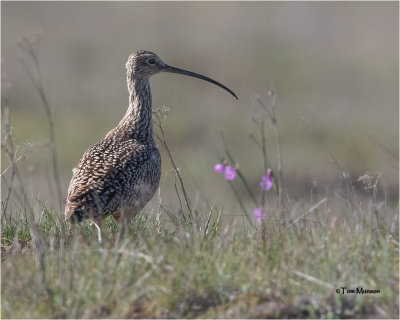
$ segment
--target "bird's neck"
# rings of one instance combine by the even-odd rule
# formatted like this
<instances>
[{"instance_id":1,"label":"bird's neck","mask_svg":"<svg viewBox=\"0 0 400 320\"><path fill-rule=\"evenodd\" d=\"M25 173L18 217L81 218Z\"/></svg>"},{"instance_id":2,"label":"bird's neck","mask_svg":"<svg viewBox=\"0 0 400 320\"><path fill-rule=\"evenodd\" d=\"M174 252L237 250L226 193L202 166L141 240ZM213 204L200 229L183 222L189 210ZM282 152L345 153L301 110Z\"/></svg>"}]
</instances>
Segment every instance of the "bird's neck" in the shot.
<instances>
[{"instance_id":1,"label":"bird's neck","mask_svg":"<svg viewBox=\"0 0 400 320\"><path fill-rule=\"evenodd\" d=\"M152 123L152 99L149 80L147 77L137 79L128 77L129 105L127 112L117 127L122 131L124 136L128 138L137 140L141 142L155 144Z\"/></svg>"}]
</instances>

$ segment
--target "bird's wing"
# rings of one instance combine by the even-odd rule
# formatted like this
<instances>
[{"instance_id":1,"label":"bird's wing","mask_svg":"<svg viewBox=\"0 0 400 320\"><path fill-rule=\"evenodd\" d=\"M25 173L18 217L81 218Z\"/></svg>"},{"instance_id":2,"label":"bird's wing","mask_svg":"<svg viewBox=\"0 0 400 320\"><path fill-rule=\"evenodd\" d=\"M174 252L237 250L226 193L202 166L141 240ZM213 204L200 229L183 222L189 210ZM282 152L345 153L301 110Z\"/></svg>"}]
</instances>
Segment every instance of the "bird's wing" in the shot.
<instances>
[{"instance_id":1,"label":"bird's wing","mask_svg":"<svg viewBox=\"0 0 400 320\"><path fill-rule=\"evenodd\" d=\"M93 215L97 215L108 214L110 211L117 210L113 207L118 206L117 199L121 194L121 190L124 184L124 177L131 172L140 167L143 162L147 161L148 153L145 146L132 140L120 141L117 143L111 139L106 139L94 145L85 152L79 164L73 171L73 176L68 190L67 207L66 205L65 215L70 216L78 211L90 214L86 211L94 210Z\"/></svg>"}]
</instances>

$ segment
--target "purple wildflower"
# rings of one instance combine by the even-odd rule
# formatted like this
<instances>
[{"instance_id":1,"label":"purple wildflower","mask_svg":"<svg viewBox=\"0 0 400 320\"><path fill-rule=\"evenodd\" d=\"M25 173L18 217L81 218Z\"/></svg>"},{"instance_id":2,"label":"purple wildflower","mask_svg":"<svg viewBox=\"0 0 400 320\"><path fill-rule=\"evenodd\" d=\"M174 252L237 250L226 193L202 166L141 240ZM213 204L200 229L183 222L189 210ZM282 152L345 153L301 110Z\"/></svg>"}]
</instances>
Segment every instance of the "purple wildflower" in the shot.
<instances>
[{"instance_id":1,"label":"purple wildflower","mask_svg":"<svg viewBox=\"0 0 400 320\"><path fill-rule=\"evenodd\" d=\"M224 171L225 179L227 180L231 180L235 179L235 178L237 174L236 169L230 166L226 166Z\"/></svg>"},{"instance_id":2,"label":"purple wildflower","mask_svg":"<svg viewBox=\"0 0 400 320\"><path fill-rule=\"evenodd\" d=\"M266 211L261 209L262 208L255 208L253 212L254 217L257 221L258 222L262 222L260 221L266 218Z\"/></svg>"},{"instance_id":3,"label":"purple wildflower","mask_svg":"<svg viewBox=\"0 0 400 320\"><path fill-rule=\"evenodd\" d=\"M216 164L214 167L214 171L217 173L223 173L225 169L225 168L224 164Z\"/></svg>"},{"instance_id":4,"label":"purple wildflower","mask_svg":"<svg viewBox=\"0 0 400 320\"><path fill-rule=\"evenodd\" d=\"M262 176L262 180L260 184L261 189L265 190L266 191L270 190L272 188L273 184L272 172L271 169L268 169L267 174L266 176Z\"/></svg>"}]
</instances>

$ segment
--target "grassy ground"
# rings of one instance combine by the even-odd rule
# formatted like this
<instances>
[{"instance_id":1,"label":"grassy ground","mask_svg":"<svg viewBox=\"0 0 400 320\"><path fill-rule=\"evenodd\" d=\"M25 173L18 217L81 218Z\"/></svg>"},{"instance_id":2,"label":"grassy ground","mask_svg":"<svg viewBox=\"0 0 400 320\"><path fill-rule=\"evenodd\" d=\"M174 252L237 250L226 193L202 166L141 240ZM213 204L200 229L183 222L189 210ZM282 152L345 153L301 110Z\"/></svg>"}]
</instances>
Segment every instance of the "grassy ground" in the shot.
<instances>
[{"instance_id":1,"label":"grassy ground","mask_svg":"<svg viewBox=\"0 0 400 320\"><path fill-rule=\"evenodd\" d=\"M57 214L39 206L17 223L6 215L2 224L2 318L93 318L97 317L118 318L178 317L273 318L278 317L389 318L398 316L398 215L384 203L374 203L370 200L337 194L318 199L311 205L291 199L282 209L269 209L267 219L253 228L240 216L235 217L219 208L193 209L193 219L185 222L179 213L165 212L159 207L152 212L144 212L132 221L128 234L115 244L118 234L114 219L109 219L103 229L103 244L98 244L95 228L86 224L77 227L68 235L64 224L60 224ZM349 289L379 290L379 293L335 293L342 287Z\"/></svg>"}]
</instances>

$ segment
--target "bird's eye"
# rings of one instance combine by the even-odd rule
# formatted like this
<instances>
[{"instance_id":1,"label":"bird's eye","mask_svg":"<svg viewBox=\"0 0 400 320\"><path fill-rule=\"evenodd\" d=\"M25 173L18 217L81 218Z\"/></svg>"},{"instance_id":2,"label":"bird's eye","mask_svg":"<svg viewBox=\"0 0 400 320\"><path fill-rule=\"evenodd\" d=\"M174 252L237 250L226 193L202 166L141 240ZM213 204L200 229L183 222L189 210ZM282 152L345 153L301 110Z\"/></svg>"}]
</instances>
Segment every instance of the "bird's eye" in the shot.
<instances>
[{"instance_id":1,"label":"bird's eye","mask_svg":"<svg viewBox=\"0 0 400 320\"><path fill-rule=\"evenodd\" d=\"M147 62L150 64L155 64L155 59L151 58L152 59L148 59Z\"/></svg>"}]
</instances>

